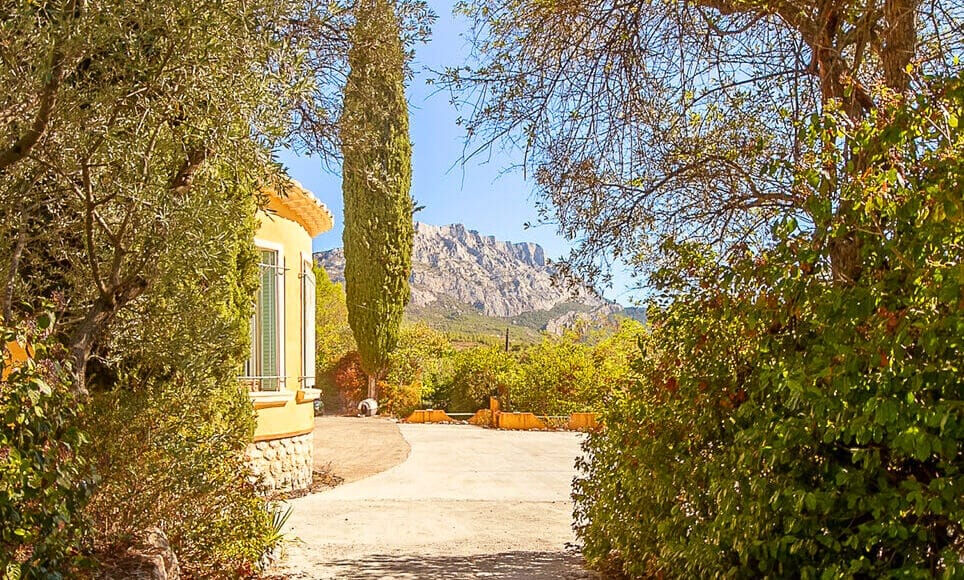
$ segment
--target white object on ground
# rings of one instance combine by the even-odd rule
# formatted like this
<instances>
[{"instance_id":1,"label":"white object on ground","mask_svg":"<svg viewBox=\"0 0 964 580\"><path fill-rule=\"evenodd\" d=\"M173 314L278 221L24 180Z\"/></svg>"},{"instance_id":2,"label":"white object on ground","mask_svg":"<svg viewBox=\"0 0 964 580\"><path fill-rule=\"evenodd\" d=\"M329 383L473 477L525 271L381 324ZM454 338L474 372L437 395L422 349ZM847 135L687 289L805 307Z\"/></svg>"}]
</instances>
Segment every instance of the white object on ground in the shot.
<instances>
[{"instance_id":1,"label":"white object on ground","mask_svg":"<svg viewBox=\"0 0 964 580\"><path fill-rule=\"evenodd\" d=\"M378 404L376 400L371 398L367 398L359 403L358 408L359 413L363 416L373 416L377 414Z\"/></svg>"}]
</instances>

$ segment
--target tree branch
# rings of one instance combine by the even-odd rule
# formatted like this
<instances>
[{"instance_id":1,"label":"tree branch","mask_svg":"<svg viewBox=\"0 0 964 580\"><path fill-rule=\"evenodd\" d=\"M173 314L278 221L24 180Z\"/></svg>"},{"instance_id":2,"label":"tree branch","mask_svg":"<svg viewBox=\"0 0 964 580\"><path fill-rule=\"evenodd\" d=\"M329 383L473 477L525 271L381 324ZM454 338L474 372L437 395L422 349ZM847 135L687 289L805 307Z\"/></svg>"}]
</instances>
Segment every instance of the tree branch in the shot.
<instances>
[{"instance_id":1,"label":"tree branch","mask_svg":"<svg viewBox=\"0 0 964 580\"><path fill-rule=\"evenodd\" d=\"M210 153L206 148L196 148L189 151L182 165L171 181L170 186L173 193L177 195L184 195L188 193L192 185L194 176L197 171Z\"/></svg>"},{"instance_id":2,"label":"tree branch","mask_svg":"<svg viewBox=\"0 0 964 580\"><path fill-rule=\"evenodd\" d=\"M886 22L886 26L882 32L883 44L880 56L883 68L885 82L888 87L899 93L905 92L909 86L910 78L906 68L913 58L916 51L917 38L916 15L919 0L886 0L884 6L884 15Z\"/></svg>"},{"instance_id":3,"label":"tree branch","mask_svg":"<svg viewBox=\"0 0 964 580\"><path fill-rule=\"evenodd\" d=\"M55 53L55 63L51 73L51 77L44 87L40 97L40 106L32 124L30 128L8 147L0 152L0 172L4 171L9 167L26 157L39 140L47 128L55 106L60 86L64 76L63 57Z\"/></svg>"}]
</instances>

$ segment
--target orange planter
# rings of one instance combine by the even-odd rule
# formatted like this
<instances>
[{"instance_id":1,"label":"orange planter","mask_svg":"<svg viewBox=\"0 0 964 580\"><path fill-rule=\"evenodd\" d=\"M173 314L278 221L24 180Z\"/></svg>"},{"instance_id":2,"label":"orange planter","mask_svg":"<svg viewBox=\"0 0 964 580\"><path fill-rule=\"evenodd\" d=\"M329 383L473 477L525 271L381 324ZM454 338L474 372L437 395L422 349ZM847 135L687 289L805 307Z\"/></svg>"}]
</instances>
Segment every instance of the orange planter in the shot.
<instances>
[{"instance_id":1,"label":"orange planter","mask_svg":"<svg viewBox=\"0 0 964 580\"><path fill-rule=\"evenodd\" d=\"M496 414L496 426L501 429L519 430L544 429L548 428L545 423L532 413L507 413L501 412Z\"/></svg>"},{"instance_id":2,"label":"orange planter","mask_svg":"<svg viewBox=\"0 0 964 580\"><path fill-rule=\"evenodd\" d=\"M572 430L595 430L599 428L598 414L594 413L572 413L570 416L568 428Z\"/></svg>"},{"instance_id":3,"label":"orange planter","mask_svg":"<svg viewBox=\"0 0 964 580\"><path fill-rule=\"evenodd\" d=\"M427 409L429 410L415 410L409 417L405 419L405 422L410 423L444 423L455 422L455 420L450 417L442 410Z\"/></svg>"}]
</instances>

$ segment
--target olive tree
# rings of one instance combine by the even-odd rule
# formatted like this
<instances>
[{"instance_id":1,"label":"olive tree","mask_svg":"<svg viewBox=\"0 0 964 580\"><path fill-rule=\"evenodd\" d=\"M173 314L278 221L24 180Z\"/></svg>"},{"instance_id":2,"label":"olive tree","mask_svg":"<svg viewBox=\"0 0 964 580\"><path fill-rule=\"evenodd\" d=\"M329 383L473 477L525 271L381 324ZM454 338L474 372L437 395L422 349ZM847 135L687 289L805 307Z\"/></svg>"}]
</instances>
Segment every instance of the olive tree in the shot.
<instances>
[{"instance_id":1,"label":"olive tree","mask_svg":"<svg viewBox=\"0 0 964 580\"><path fill-rule=\"evenodd\" d=\"M276 148L288 146L336 161L339 155L337 130L351 5L300 0L198 3L51 0L3 4L0 32L0 200L2 249L0 309L8 322L43 298L57 303L62 339L71 356L79 390L83 390L87 362L108 334L117 314L147 293L162 273L163 256L175 246L197 242L190 233L205 229L205 200L253 197L266 184L284 191L285 173L273 158ZM406 30L419 31L422 5L414 1L407 13ZM198 244L197 262L219 259Z\"/></svg>"}]
</instances>

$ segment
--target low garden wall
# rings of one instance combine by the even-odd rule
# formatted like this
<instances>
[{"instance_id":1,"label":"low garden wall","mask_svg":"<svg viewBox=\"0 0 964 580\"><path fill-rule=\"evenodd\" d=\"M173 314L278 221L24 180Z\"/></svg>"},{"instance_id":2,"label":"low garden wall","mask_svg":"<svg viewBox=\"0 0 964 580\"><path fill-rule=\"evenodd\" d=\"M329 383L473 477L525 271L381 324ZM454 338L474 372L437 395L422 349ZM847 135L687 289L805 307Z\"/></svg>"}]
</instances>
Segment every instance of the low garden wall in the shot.
<instances>
[{"instance_id":1,"label":"low garden wall","mask_svg":"<svg viewBox=\"0 0 964 580\"><path fill-rule=\"evenodd\" d=\"M245 454L254 475L261 478L261 482L266 492L284 492L297 491L309 488L312 482L313 462L313 432L301 435L258 441L249 445Z\"/></svg>"},{"instance_id":2,"label":"low garden wall","mask_svg":"<svg viewBox=\"0 0 964 580\"><path fill-rule=\"evenodd\" d=\"M498 404L493 404L491 408L479 410L466 422L472 425L512 430L548 430L561 429L579 431L594 431L601 428L598 414L589 412L573 413L567 416L539 416L532 413L512 412L503 412L498 410ZM408 423L450 423L456 421L442 410L416 410L404 421Z\"/></svg>"}]
</instances>

